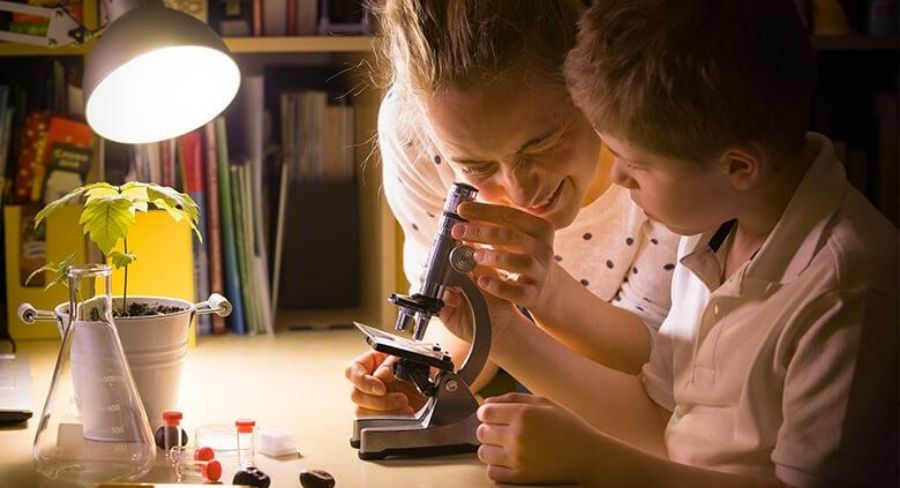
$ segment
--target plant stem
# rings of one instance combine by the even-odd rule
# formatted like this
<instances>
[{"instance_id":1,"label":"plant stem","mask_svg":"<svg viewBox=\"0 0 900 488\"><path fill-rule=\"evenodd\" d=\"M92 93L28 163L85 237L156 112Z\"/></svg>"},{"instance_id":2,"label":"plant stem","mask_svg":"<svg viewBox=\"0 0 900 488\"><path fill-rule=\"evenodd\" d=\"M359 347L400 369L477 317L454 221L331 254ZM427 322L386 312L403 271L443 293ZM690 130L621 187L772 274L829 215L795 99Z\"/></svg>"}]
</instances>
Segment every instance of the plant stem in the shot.
<instances>
[{"instance_id":1,"label":"plant stem","mask_svg":"<svg viewBox=\"0 0 900 488\"><path fill-rule=\"evenodd\" d=\"M128 265L126 264L124 268L124 275L123 298L123 304L122 317L125 317L127 312L127 297L128 275ZM124 252L127 256L128 251L127 242L127 238L123 238L123 242Z\"/></svg>"}]
</instances>

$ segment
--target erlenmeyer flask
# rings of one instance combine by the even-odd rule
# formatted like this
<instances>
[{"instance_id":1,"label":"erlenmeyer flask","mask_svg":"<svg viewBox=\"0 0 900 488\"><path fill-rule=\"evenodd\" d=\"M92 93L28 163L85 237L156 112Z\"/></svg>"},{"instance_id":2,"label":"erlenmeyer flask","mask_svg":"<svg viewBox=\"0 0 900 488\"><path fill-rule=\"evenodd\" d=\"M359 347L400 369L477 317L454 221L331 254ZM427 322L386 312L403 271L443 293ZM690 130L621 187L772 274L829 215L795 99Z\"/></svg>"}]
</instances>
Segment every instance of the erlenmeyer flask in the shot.
<instances>
[{"instance_id":1,"label":"erlenmeyer flask","mask_svg":"<svg viewBox=\"0 0 900 488\"><path fill-rule=\"evenodd\" d=\"M110 480L132 480L147 474L155 461L155 447L146 415L127 362L112 317L110 290L110 268L105 265L85 265L69 268L68 275L70 301L61 346L50 389L38 427L33 450L35 468L45 477L88 485Z\"/></svg>"}]
</instances>

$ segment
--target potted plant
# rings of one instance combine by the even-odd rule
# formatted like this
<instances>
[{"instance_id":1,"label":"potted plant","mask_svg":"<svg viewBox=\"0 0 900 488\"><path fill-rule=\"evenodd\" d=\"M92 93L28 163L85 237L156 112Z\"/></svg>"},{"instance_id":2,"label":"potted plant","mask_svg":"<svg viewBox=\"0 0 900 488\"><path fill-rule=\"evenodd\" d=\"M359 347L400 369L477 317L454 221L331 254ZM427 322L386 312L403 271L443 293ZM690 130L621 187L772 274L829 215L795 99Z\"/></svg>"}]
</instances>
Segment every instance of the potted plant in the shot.
<instances>
[{"instance_id":1,"label":"potted plant","mask_svg":"<svg viewBox=\"0 0 900 488\"><path fill-rule=\"evenodd\" d=\"M124 268L123 296L113 298L113 312L115 325L151 424L158 422L162 411L176 407L182 366L187 350L189 325L196 315L214 313L227 317L231 310L231 304L219 294L212 294L207 301L194 304L180 299L148 296L129 296L127 292L129 267L136 264L138 257L128 251L128 235L136 220L137 212L147 212L151 206L166 212L176 221L186 221L198 239L203 240L198 228L199 215L198 206L190 196L170 188L150 183L130 182L118 186L100 182L83 186L50 203L35 216L35 226L39 225L50 215L64 205L81 204L80 222L84 233L100 250L113 268ZM38 311L26 303L19 307L19 317L28 324L38 320L57 320L62 334L68 322L68 303L63 303L51 311ZM72 264L72 255L59 263L50 263L31 274L50 271L59 275L46 286L66 283L66 272ZM122 252L115 249L121 239Z\"/></svg>"}]
</instances>

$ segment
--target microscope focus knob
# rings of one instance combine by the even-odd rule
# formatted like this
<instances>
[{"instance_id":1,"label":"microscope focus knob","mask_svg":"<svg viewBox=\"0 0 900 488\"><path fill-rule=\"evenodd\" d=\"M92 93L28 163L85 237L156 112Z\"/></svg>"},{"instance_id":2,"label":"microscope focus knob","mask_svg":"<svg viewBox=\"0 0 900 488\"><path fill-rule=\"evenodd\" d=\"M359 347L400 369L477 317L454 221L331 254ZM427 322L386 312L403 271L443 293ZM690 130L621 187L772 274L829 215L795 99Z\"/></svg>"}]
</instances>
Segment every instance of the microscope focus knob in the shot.
<instances>
[{"instance_id":1,"label":"microscope focus knob","mask_svg":"<svg viewBox=\"0 0 900 488\"><path fill-rule=\"evenodd\" d=\"M460 245L451 250L449 257L449 261L453 269L459 273L466 274L475 268L476 264L474 257L474 249L468 246Z\"/></svg>"}]
</instances>

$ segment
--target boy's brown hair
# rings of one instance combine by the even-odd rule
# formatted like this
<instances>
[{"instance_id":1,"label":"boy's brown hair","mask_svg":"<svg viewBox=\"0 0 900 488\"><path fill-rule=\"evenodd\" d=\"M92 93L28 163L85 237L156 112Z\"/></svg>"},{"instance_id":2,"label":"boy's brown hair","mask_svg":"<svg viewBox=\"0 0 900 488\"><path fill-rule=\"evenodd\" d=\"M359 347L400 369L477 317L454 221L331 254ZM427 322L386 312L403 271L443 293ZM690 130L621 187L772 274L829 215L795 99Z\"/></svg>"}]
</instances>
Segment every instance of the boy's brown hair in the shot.
<instances>
[{"instance_id":1,"label":"boy's brown hair","mask_svg":"<svg viewBox=\"0 0 900 488\"><path fill-rule=\"evenodd\" d=\"M807 34L792 0L596 0L580 20L577 44L568 56L565 68L568 85L573 98L597 130L620 136L651 151L671 158L700 162L716 158L730 146L757 145L772 157L792 154L804 144L815 73L814 57Z\"/></svg>"}]
</instances>

